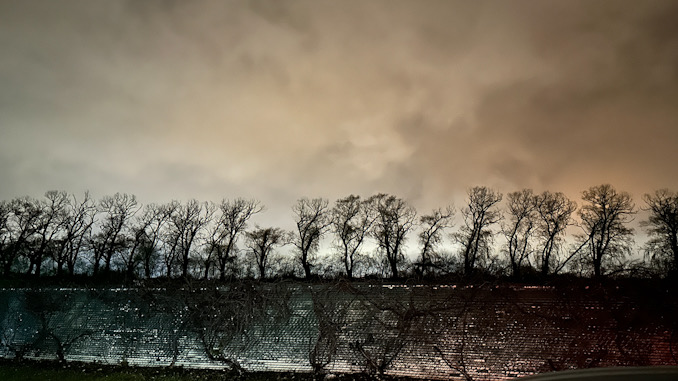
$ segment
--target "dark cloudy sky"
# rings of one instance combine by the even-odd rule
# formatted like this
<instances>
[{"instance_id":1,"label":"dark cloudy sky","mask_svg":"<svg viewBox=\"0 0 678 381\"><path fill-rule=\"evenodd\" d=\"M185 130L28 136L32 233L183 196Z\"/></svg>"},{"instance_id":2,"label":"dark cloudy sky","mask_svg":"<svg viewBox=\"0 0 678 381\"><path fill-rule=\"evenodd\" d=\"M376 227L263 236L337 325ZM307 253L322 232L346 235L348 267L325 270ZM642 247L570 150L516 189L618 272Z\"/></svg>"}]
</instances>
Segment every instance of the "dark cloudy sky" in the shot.
<instances>
[{"instance_id":1,"label":"dark cloudy sky","mask_svg":"<svg viewBox=\"0 0 678 381\"><path fill-rule=\"evenodd\" d=\"M662 187L678 189L678 1L574 1L372 1L232 1L0 0L0 197L37 196L52 188L79 193L89 188L96 197L120 191L134 193L144 202L194 198L217 201L223 197L256 197L268 206L270 221L291 220L290 207L299 196L336 198L350 194L392 193L408 199L422 211L453 202L459 207L467 187L486 184L506 192L524 188L563 191L578 201L582 189L605 182L632 193L640 205L640 195Z\"/></svg>"}]
</instances>

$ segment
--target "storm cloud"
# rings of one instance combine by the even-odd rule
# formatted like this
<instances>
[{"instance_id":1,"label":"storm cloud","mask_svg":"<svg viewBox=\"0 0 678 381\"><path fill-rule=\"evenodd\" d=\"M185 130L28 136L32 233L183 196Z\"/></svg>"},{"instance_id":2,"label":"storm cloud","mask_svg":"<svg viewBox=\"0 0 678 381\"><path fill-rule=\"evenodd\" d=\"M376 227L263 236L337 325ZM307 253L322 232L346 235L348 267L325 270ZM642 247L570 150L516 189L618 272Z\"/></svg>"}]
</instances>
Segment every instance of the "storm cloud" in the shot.
<instances>
[{"instance_id":1,"label":"storm cloud","mask_svg":"<svg viewBox=\"0 0 678 381\"><path fill-rule=\"evenodd\" d=\"M269 206L269 218L276 221L288 218L292 201L301 196L337 198L352 193L392 192L425 209L461 201L467 188L481 183L507 192L525 187L565 192L575 199L588 186L608 182L637 196L661 187L678 188L675 164L678 157L678 4L674 1L245 1L0 1L0 197L37 196L50 188L78 192L89 189L99 196L117 191L135 193L145 202L192 198L218 201L223 197L257 197Z\"/></svg>"}]
</instances>

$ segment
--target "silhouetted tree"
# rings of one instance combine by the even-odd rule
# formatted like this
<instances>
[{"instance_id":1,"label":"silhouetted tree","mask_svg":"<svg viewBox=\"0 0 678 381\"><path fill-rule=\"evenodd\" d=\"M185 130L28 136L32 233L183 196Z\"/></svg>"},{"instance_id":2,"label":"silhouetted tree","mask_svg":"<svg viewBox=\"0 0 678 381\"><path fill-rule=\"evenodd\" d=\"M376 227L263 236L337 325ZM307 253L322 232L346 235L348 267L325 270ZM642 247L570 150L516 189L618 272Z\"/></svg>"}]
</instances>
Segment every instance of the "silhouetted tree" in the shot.
<instances>
[{"instance_id":1,"label":"silhouetted tree","mask_svg":"<svg viewBox=\"0 0 678 381\"><path fill-rule=\"evenodd\" d=\"M129 233L123 238L126 242L123 249L120 253L120 258L125 271L126 278L130 279L134 277L138 268L142 264L144 251L150 244L147 232L155 218L154 214L155 210L152 206L148 205L144 207L142 214L130 222Z\"/></svg>"},{"instance_id":2,"label":"silhouetted tree","mask_svg":"<svg viewBox=\"0 0 678 381\"><path fill-rule=\"evenodd\" d=\"M167 223L165 227L161 232L161 242L163 257L163 263L165 267L166 277L171 278L177 264L180 248L180 244L179 246L181 236L177 234L174 225L175 216L178 212L181 205L179 201L172 201L166 205L169 214Z\"/></svg>"},{"instance_id":3,"label":"silhouetted tree","mask_svg":"<svg viewBox=\"0 0 678 381\"><path fill-rule=\"evenodd\" d=\"M113 257L123 249L126 243L124 235L129 222L139 209L138 203L135 195L117 193L112 196L105 196L100 200L98 208L100 212L104 214L99 232L92 237L91 241L91 245L94 256L93 261L93 270L94 276L98 274L102 260L106 272L110 271Z\"/></svg>"},{"instance_id":4,"label":"silhouetted tree","mask_svg":"<svg viewBox=\"0 0 678 381\"><path fill-rule=\"evenodd\" d=\"M262 228L257 226L253 231L246 233L246 246L250 249L250 253L256 264L259 274L260 279L265 279L268 268L268 261L275 247L286 243L287 233L279 228Z\"/></svg>"},{"instance_id":5,"label":"silhouetted tree","mask_svg":"<svg viewBox=\"0 0 678 381\"><path fill-rule=\"evenodd\" d=\"M564 194L559 192L553 193L546 191L538 196L536 204L539 217L539 223L537 232L542 242L541 250L539 251L537 260L539 265L542 276L546 276L549 272L562 242L565 229L572 224L572 215L576 210L577 206L575 202L568 199Z\"/></svg>"},{"instance_id":6,"label":"silhouetted tree","mask_svg":"<svg viewBox=\"0 0 678 381\"><path fill-rule=\"evenodd\" d=\"M137 221L134 225L129 228L130 232L122 237L122 247L119 253L118 263L116 263L117 270L124 272L125 279L130 280L137 276L137 271L141 264L141 250L147 243L147 238L144 231L144 227L138 225L142 221Z\"/></svg>"},{"instance_id":7,"label":"silhouetted tree","mask_svg":"<svg viewBox=\"0 0 678 381\"><path fill-rule=\"evenodd\" d=\"M398 267L405 259L403 251L407 235L413 227L416 215L416 211L403 200L394 196L385 194L379 194L372 197L377 213L377 217L371 229L371 236L377 241L379 248L384 254L390 268L392 278L398 278Z\"/></svg>"},{"instance_id":8,"label":"silhouetted tree","mask_svg":"<svg viewBox=\"0 0 678 381\"><path fill-rule=\"evenodd\" d=\"M592 187L584 191L582 199L586 202L579 212L585 236L581 238L586 240L587 244L583 259L593 267L595 277L601 277L604 271L603 264L613 259L622 260L629 251L633 230L625 225L630 222L635 212L635 207L629 194L625 192L618 192L609 184Z\"/></svg>"},{"instance_id":9,"label":"silhouetted tree","mask_svg":"<svg viewBox=\"0 0 678 381\"><path fill-rule=\"evenodd\" d=\"M248 220L255 214L261 212L263 208L258 201L239 198L233 201L223 199L219 207L221 214L210 233L208 240L208 250L216 256L219 272L219 278L223 281L226 277L226 266L235 260L237 252L237 241L239 237L246 229Z\"/></svg>"},{"instance_id":10,"label":"silhouetted tree","mask_svg":"<svg viewBox=\"0 0 678 381\"><path fill-rule=\"evenodd\" d=\"M143 227L143 233L140 237L139 252L140 261L146 278L150 278L155 270L157 265L163 230L168 224L173 213L178 205L175 203L168 203L166 204L150 204L145 206L142 214L139 218L140 223L137 227Z\"/></svg>"},{"instance_id":11,"label":"silhouetted tree","mask_svg":"<svg viewBox=\"0 0 678 381\"><path fill-rule=\"evenodd\" d=\"M213 276L216 270L213 268L217 263L216 257L218 252L223 252L225 249L223 243L219 241L218 230L217 232L216 224L212 223L205 228L205 235L203 238L202 250L198 251L200 255L198 259L200 263L202 274L202 279L206 280Z\"/></svg>"},{"instance_id":12,"label":"silhouetted tree","mask_svg":"<svg viewBox=\"0 0 678 381\"><path fill-rule=\"evenodd\" d=\"M214 206L206 202L202 204L193 198L183 205L179 205L175 212L171 216L169 234L173 243L173 251L178 250L179 254L177 258L181 269L181 278L187 278L192 249L198 235L202 230L211 220L215 209Z\"/></svg>"},{"instance_id":13,"label":"silhouetted tree","mask_svg":"<svg viewBox=\"0 0 678 381\"><path fill-rule=\"evenodd\" d=\"M442 240L444 229L451 227L454 215L454 211L452 207L448 206L447 208L433 210L431 214L420 217L420 224L422 229L419 235L419 241L421 245L421 257L418 266L420 274L424 275L436 266L436 262L438 262L439 256L437 249Z\"/></svg>"},{"instance_id":14,"label":"silhouetted tree","mask_svg":"<svg viewBox=\"0 0 678 381\"><path fill-rule=\"evenodd\" d=\"M489 257L489 254L493 233L489 228L494 224L500 221L502 217L500 211L493 207L502 200L502 194L483 186L477 186L468 191L468 202L466 207L462 209L462 213L464 224L457 233L453 236L462 246L462 254L464 265L464 274L469 275L474 271L478 262Z\"/></svg>"},{"instance_id":15,"label":"silhouetted tree","mask_svg":"<svg viewBox=\"0 0 678 381\"><path fill-rule=\"evenodd\" d=\"M297 228L297 232L292 242L298 251L299 259L303 269L306 278L311 278L311 270L314 265L314 256L318 249L320 240L326 231L331 221L328 214L328 200L320 198L310 199L300 198L292 208L295 215L295 220Z\"/></svg>"},{"instance_id":16,"label":"silhouetted tree","mask_svg":"<svg viewBox=\"0 0 678 381\"><path fill-rule=\"evenodd\" d=\"M52 191L48 191L45 195L45 200L39 201L39 206L42 211L37 222L37 228L35 233L34 246L28 253L28 257L30 262L27 272L28 275L34 271L36 276L40 276L43 261L48 257L49 252L62 230L67 211L68 196L66 192Z\"/></svg>"},{"instance_id":17,"label":"silhouetted tree","mask_svg":"<svg viewBox=\"0 0 678 381\"><path fill-rule=\"evenodd\" d=\"M502 231L506 239L506 253L510 261L512 275L516 278L520 277L520 271L524 261L528 260L533 248L533 238L536 229L538 216L537 209L537 198L533 193L531 189L522 189L524 190L514 192L507 194L507 220L502 226Z\"/></svg>"},{"instance_id":18,"label":"silhouetted tree","mask_svg":"<svg viewBox=\"0 0 678 381\"><path fill-rule=\"evenodd\" d=\"M74 275L76 263L85 245L89 233L94 223L94 216L96 212L96 206L90 197L89 192L85 192L84 196L82 201L78 201L74 194L68 198L65 215L63 223L63 237L59 242L59 246L54 256L57 267L56 273L61 276L65 264L70 275Z\"/></svg>"},{"instance_id":19,"label":"silhouetted tree","mask_svg":"<svg viewBox=\"0 0 678 381\"><path fill-rule=\"evenodd\" d=\"M654 192L654 194L645 194L643 199L647 205L647 209L650 213L648 220L641 222L641 226L647 227L647 231L651 238L647 245L646 252L651 261L661 267L674 270L678 269L678 193L669 191L668 189L662 189Z\"/></svg>"},{"instance_id":20,"label":"silhouetted tree","mask_svg":"<svg viewBox=\"0 0 678 381\"><path fill-rule=\"evenodd\" d=\"M10 223L11 211L10 203L4 200L0 200L0 265L4 265L5 257L8 252L11 239Z\"/></svg>"},{"instance_id":21,"label":"silhouetted tree","mask_svg":"<svg viewBox=\"0 0 678 381\"><path fill-rule=\"evenodd\" d=\"M38 200L27 197L13 199L9 204L10 215L6 223L8 228L9 236L5 249L2 253L2 262L5 276L9 275L12 267L19 256L26 254L29 250L29 243L40 227L40 221L42 214L42 209Z\"/></svg>"},{"instance_id":22,"label":"silhouetted tree","mask_svg":"<svg viewBox=\"0 0 678 381\"><path fill-rule=\"evenodd\" d=\"M362 200L358 195L351 195L344 198L337 200L334 207L331 212L331 225L336 237L337 248L339 249L346 275L349 279L353 278L356 265L359 259L360 250L376 218L375 210L370 200Z\"/></svg>"}]
</instances>

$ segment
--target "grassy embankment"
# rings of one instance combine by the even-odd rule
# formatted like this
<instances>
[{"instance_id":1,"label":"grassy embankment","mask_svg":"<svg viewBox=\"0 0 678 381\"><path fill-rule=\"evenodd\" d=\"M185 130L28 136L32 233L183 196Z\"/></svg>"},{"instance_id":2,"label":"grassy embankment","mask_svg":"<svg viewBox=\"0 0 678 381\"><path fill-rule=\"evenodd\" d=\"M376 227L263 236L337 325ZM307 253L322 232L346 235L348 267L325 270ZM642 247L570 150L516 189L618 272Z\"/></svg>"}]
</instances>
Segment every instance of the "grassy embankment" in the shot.
<instances>
[{"instance_id":1,"label":"grassy embankment","mask_svg":"<svg viewBox=\"0 0 678 381\"><path fill-rule=\"evenodd\" d=\"M64 364L54 361L39 361L25 360L19 362L0 358L0 380L5 381L151 381L221 381L225 380L250 381L267 381L271 380L284 381L303 381L322 380L323 376L318 377L310 373L290 373L262 372L239 374L233 371L210 370L204 369L188 369L180 367L140 367L105 365L87 363L71 362ZM338 381L355 380L371 380L375 378L362 374L349 374L345 375L336 375L333 379ZM406 378L386 377L382 376L379 380L403 381L412 379Z\"/></svg>"},{"instance_id":2,"label":"grassy embankment","mask_svg":"<svg viewBox=\"0 0 678 381\"><path fill-rule=\"evenodd\" d=\"M78 363L69 363L65 365L49 361L25 361L17 362L6 360L0 360L0 380L7 381L123 381L144 381L148 380L161 381L202 381L233 380L252 381L275 380L313 380L312 376L307 374L277 373L255 373L240 375L234 372L227 372L216 370L209 370L177 368L158 368L111 366L104 366L96 364Z\"/></svg>"}]
</instances>

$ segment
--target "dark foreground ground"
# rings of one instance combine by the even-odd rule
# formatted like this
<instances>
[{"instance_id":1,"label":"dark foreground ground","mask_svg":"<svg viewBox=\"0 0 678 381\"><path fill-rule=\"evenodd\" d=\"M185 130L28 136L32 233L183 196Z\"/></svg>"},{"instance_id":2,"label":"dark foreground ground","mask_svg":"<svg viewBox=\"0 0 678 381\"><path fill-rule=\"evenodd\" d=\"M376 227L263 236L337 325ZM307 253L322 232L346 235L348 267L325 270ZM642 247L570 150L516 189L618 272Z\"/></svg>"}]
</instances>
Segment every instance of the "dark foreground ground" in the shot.
<instances>
[{"instance_id":1,"label":"dark foreground ground","mask_svg":"<svg viewBox=\"0 0 678 381\"><path fill-rule=\"evenodd\" d=\"M664 281L631 279L596 282L589 279L571 279L566 282L543 285L509 283L445 284L370 283L240 282L219 287L188 284L183 285L85 288L81 287L35 287L0 289L0 347L8 358L62 358L62 363L0 360L0 380L254 380L373 379L355 372L391 374L383 380L395 380L394 375L432 379L454 379L497 380L571 369L678 365L678 288ZM232 355L248 372L197 369L227 364ZM332 372L338 376L322 377L309 373L315 368L319 373ZM122 364L148 364L156 367L138 368Z\"/></svg>"},{"instance_id":2,"label":"dark foreground ground","mask_svg":"<svg viewBox=\"0 0 678 381\"><path fill-rule=\"evenodd\" d=\"M71 362L64 364L54 361L38 361L28 360L16 361L4 359L0 359L0 380L5 381L142 381L150 380L163 381L219 381L226 380L249 381L264 381L273 380L286 381L337 380L374 380L374 377L359 374L343 375L315 376L309 373L297 373L259 372L239 374L233 371L229 371L202 369L190 369L179 367L142 367L116 366L77 362ZM413 379L382 376L378 380L397 381L407 381Z\"/></svg>"}]
</instances>

